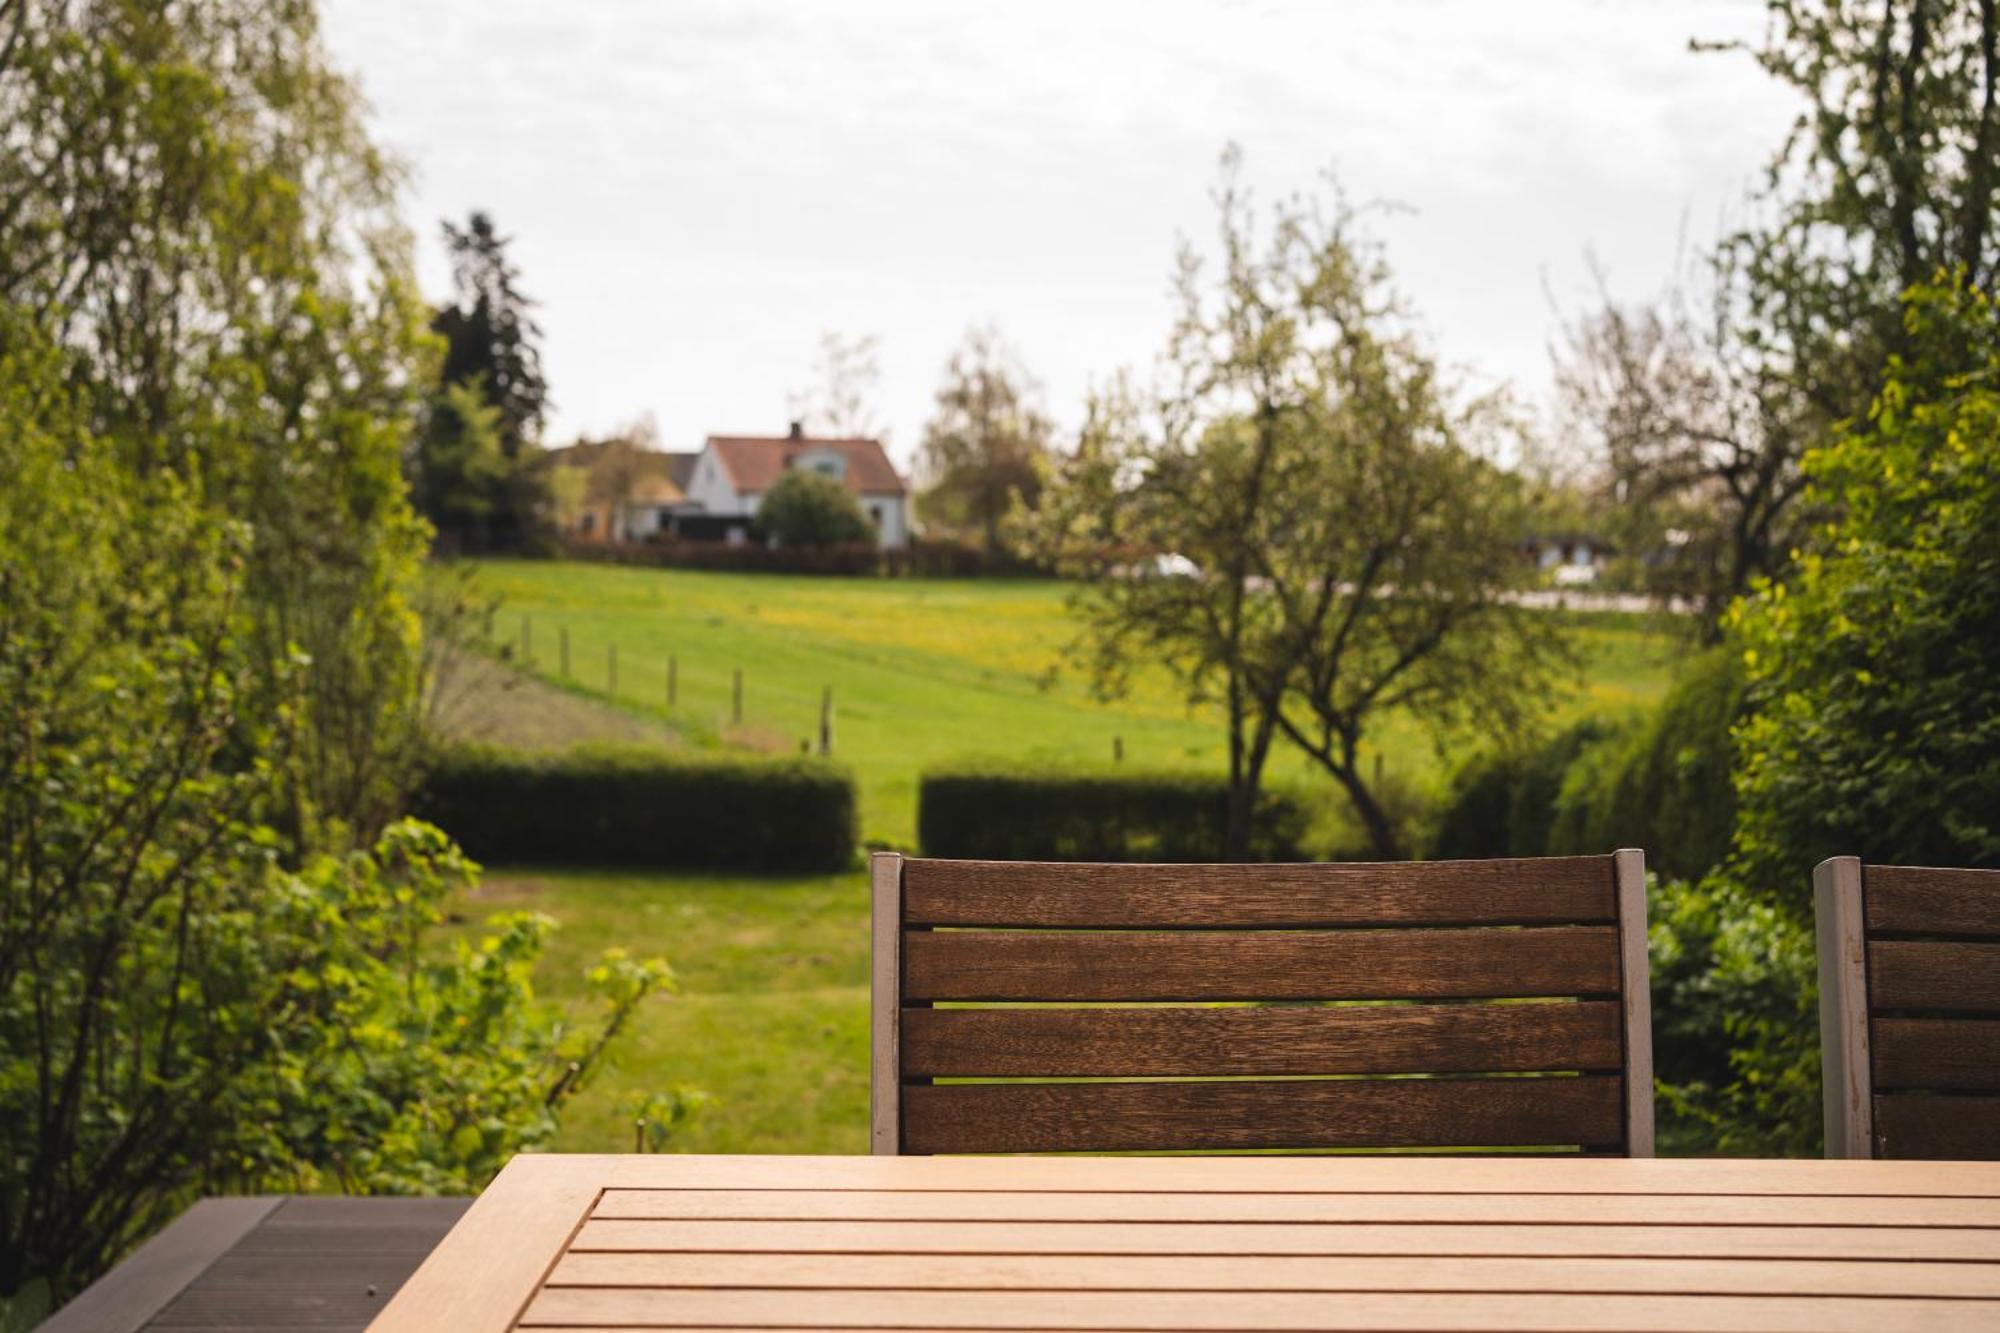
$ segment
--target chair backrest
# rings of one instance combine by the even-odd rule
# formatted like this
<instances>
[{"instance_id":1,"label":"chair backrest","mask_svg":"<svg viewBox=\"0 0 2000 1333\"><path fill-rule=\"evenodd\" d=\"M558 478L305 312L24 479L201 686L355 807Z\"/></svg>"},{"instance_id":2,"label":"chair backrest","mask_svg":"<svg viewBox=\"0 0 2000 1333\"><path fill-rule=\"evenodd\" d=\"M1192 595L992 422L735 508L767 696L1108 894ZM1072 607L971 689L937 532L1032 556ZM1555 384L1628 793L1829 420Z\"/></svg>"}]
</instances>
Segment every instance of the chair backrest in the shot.
<instances>
[{"instance_id":1,"label":"chair backrest","mask_svg":"<svg viewBox=\"0 0 2000 1333\"><path fill-rule=\"evenodd\" d=\"M893 1154L1372 1148L1552 1148L1650 1157L1654 1145L1643 856L1630 850L1590 857L1394 864L1152 865L945 861L878 853L873 860L873 1152Z\"/></svg>"},{"instance_id":2,"label":"chair backrest","mask_svg":"<svg viewBox=\"0 0 2000 1333\"><path fill-rule=\"evenodd\" d=\"M2000 1095L2000 1040L2000 871L1881 866L1842 856L1823 862L1814 871L1824 1094L1825 1152L1828 1157L2000 1160Z\"/></svg>"}]
</instances>

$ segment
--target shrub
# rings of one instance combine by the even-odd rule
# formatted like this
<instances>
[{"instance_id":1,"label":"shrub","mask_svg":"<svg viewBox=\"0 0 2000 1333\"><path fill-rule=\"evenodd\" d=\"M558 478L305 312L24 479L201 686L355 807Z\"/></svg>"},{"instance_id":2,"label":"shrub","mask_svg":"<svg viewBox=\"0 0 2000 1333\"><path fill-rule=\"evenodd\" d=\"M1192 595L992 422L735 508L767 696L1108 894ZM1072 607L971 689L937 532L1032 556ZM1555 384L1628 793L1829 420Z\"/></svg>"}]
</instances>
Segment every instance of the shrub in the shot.
<instances>
[{"instance_id":1,"label":"shrub","mask_svg":"<svg viewBox=\"0 0 2000 1333\"><path fill-rule=\"evenodd\" d=\"M756 517L756 529L783 546L820 546L873 541L875 533L854 495L840 482L811 470L792 469L785 472L766 492Z\"/></svg>"},{"instance_id":2,"label":"shrub","mask_svg":"<svg viewBox=\"0 0 2000 1333\"><path fill-rule=\"evenodd\" d=\"M1913 290L1904 303L1911 354L1895 361L1865 424L1804 460L1809 510L1829 516L1782 585L1767 585L1732 609L1727 630L1746 674L1747 716L1737 730L1736 820L1731 857L1694 892L1707 907L1666 942L1696 948L1673 964L1688 979L1669 994L1690 1047L1706 1043L1723 1066L1682 1085L1663 1067L1664 1091L1722 1147L1759 1152L1810 1152L1821 1142L1809 871L1827 855L1848 854L1883 863L2000 866L2000 582L2000 316L1985 295L1955 287Z\"/></svg>"},{"instance_id":3,"label":"shrub","mask_svg":"<svg viewBox=\"0 0 2000 1333\"><path fill-rule=\"evenodd\" d=\"M1601 745L1622 739L1631 730L1632 720L1618 716L1597 715L1584 718L1536 747L1521 752L1477 755L1460 768L1452 779L1450 799L1443 812L1429 854L1436 859L1551 855L1552 832L1565 777L1581 755Z\"/></svg>"},{"instance_id":4,"label":"shrub","mask_svg":"<svg viewBox=\"0 0 2000 1333\"><path fill-rule=\"evenodd\" d=\"M697 757L636 747L586 747L559 753L531 753L467 746L440 753L430 764L416 802L418 810L456 837L470 853L486 861L810 872L842 870L852 863L856 848L855 793L847 773L824 762Z\"/></svg>"},{"instance_id":5,"label":"shrub","mask_svg":"<svg viewBox=\"0 0 2000 1333\"><path fill-rule=\"evenodd\" d=\"M1735 655L1719 650L1692 659L1659 707L1649 715L1599 715L1581 721L1525 755L1480 755L1458 770L1431 854L1435 857L1519 856L1593 854L1628 845L1645 849L1651 865L1668 877L1698 879L1727 856L1735 818L1732 730L1742 711L1743 683Z\"/></svg>"},{"instance_id":6,"label":"shrub","mask_svg":"<svg viewBox=\"0 0 2000 1333\"><path fill-rule=\"evenodd\" d=\"M1010 763L977 763L925 772L919 785L918 836L925 855L977 859L1012 860L1196 862L1221 858L1227 814L1227 783L1220 777L1193 773L1139 772L1122 768L1059 769ZM1306 814L1294 797L1266 789L1255 818L1253 853L1259 860L1299 860Z\"/></svg>"}]
</instances>

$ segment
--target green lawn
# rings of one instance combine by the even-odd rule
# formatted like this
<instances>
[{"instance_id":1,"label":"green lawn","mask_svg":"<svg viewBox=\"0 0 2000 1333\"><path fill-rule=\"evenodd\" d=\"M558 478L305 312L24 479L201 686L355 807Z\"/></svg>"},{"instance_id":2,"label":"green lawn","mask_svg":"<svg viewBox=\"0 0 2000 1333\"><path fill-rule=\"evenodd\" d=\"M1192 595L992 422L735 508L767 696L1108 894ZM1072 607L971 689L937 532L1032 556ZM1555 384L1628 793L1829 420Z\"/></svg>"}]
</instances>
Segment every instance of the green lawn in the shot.
<instances>
[{"instance_id":1,"label":"green lawn","mask_svg":"<svg viewBox=\"0 0 2000 1333\"><path fill-rule=\"evenodd\" d=\"M559 870L490 870L474 898L461 906L462 931L475 931L486 917L505 910L542 910L559 921L537 973L539 993L558 1002L583 994L582 974L608 946L667 957L679 976L680 994L649 1000L613 1048L612 1061L566 1110L558 1148L574 1151L632 1151L634 1100L645 1092L684 1083L704 1090L715 1100L670 1146L692 1152L855 1153L866 1151L868 1098L868 894L865 874L760 880Z\"/></svg>"},{"instance_id":2,"label":"green lawn","mask_svg":"<svg viewBox=\"0 0 2000 1333\"><path fill-rule=\"evenodd\" d=\"M1093 698L1084 679L1061 665L1075 629L1064 607L1065 586L1047 581L863 579L703 573L558 562L488 561L478 565L482 586L501 599L495 638L518 649L524 617L531 627L533 672L559 681L558 633L568 630L572 688L605 693L608 648L616 644L619 704L673 719L686 733L789 751L816 734L822 688L832 688L836 711L835 753L859 778L863 833L907 844L914 840L916 776L929 764L976 755L1072 762L1109 760L1118 738L1130 764L1221 770L1225 759L1218 717L1210 710L1191 714L1163 669L1141 674L1130 697L1107 703ZM1656 698L1669 682L1673 648L1667 639L1625 619L1597 617L1576 622L1587 677L1561 712ZM1396 718L1376 737L1389 769L1416 784L1433 785L1443 768L1432 744L1410 718ZM1306 780L1316 792L1330 788L1287 751L1274 759L1274 777ZM744 672L745 725L730 724L732 672ZM678 658L678 708L665 709L668 656Z\"/></svg>"}]
</instances>

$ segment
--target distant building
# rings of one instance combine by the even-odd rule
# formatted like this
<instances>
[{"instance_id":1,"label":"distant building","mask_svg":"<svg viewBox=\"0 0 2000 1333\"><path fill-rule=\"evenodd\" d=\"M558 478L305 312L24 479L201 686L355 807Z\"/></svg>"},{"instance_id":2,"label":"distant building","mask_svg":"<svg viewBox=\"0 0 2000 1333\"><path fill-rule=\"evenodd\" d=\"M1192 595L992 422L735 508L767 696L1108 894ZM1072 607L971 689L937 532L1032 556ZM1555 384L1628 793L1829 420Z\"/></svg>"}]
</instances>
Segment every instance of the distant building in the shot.
<instances>
[{"instance_id":1,"label":"distant building","mask_svg":"<svg viewBox=\"0 0 2000 1333\"><path fill-rule=\"evenodd\" d=\"M710 436L694 462L683 501L669 507L660 520L667 531L683 536L741 542L749 539L751 526L765 493L789 469L816 471L839 482L856 497L862 511L875 528L879 545L887 550L907 546L911 536L909 487L895 469L878 439L826 438L807 436L798 422L788 435L776 437Z\"/></svg>"},{"instance_id":2,"label":"distant building","mask_svg":"<svg viewBox=\"0 0 2000 1333\"><path fill-rule=\"evenodd\" d=\"M1601 538L1590 534L1570 532L1541 534L1528 538L1523 548L1534 560L1538 569L1549 575L1557 586L1576 586L1596 583L1613 555L1611 545Z\"/></svg>"},{"instance_id":3,"label":"distant building","mask_svg":"<svg viewBox=\"0 0 2000 1333\"><path fill-rule=\"evenodd\" d=\"M662 529L664 516L683 503L698 454L670 453L643 447L625 439L585 441L549 451L560 526L567 535L591 541L620 542L643 540Z\"/></svg>"}]
</instances>

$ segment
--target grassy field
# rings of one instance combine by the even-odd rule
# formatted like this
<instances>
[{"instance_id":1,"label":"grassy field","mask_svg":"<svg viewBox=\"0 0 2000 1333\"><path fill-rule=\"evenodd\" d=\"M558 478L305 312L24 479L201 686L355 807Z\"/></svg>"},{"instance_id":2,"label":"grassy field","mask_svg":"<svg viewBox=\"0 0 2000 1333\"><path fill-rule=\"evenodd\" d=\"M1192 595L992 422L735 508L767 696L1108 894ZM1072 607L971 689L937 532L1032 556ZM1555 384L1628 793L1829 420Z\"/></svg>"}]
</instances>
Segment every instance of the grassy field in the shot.
<instances>
[{"instance_id":1,"label":"grassy field","mask_svg":"<svg viewBox=\"0 0 2000 1333\"><path fill-rule=\"evenodd\" d=\"M1164 669L1141 674L1128 698L1098 701L1077 672L1063 669L1065 648L1076 636L1060 584L1039 581L854 579L701 573L554 562L488 561L478 566L481 586L501 599L495 637L518 654L524 618L531 634L530 671L573 688L606 695L609 647L617 648L617 703L674 722L690 739L715 738L788 752L816 734L822 689L832 688L836 714L835 755L858 776L863 833L907 844L914 840L916 778L925 766L968 756L1103 762L1119 740L1133 765L1222 769L1225 754L1218 716L1208 709L1191 713ZM1669 684L1672 644L1628 619L1597 617L1578 621L1577 642L1586 661L1585 677L1561 712L1652 700ZM1390 719L1377 739L1389 770L1417 786L1433 785L1444 768L1433 746L1411 719ZM1307 778L1305 765L1282 749L1273 761L1275 778ZM732 672L744 674L744 723L731 725ZM666 709L668 657L677 659L678 707ZM571 675L561 676L557 636L568 631Z\"/></svg>"},{"instance_id":2,"label":"grassy field","mask_svg":"<svg viewBox=\"0 0 2000 1333\"><path fill-rule=\"evenodd\" d=\"M868 1095L867 885L864 874L756 880L561 870L493 870L461 912L460 931L473 932L495 911L537 910L560 922L536 975L539 994L560 1003L583 993L582 974L606 947L669 958L679 978L680 994L650 1000L613 1049L612 1063L566 1109L558 1148L574 1151L630 1151L634 1148L632 1103L645 1092L683 1084L700 1088L715 1100L669 1146L692 1152L858 1153L866 1150Z\"/></svg>"},{"instance_id":3,"label":"grassy field","mask_svg":"<svg viewBox=\"0 0 2000 1333\"><path fill-rule=\"evenodd\" d=\"M559 563L485 562L478 573L485 588L503 599L495 637L518 648L523 618L532 625L531 671L560 689L486 691L487 707L535 712L498 732L544 743L563 734L570 703L605 694L608 644L618 647L618 705L645 725L668 723L690 743L728 741L790 751L816 729L821 688L831 686L837 705L836 755L858 775L864 832L912 841L916 775L929 764L971 754L1101 761L1121 737L1130 763L1221 768L1218 719L1185 708L1163 671L1143 675L1129 699L1099 702L1072 672L1047 682L1073 635L1059 585L1029 581L891 581L706 574ZM582 971L610 944L666 956L680 974L681 994L651 1001L619 1042L613 1062L567 1110L559 1146L571 1150L631 1150L634 1101L646 1091L687 1083L711 1094L714 1104L673 1142L681 1151L863 1152L867 1117L867 889L863 874L776 879L497 868L460 912L464 932L498 910L539 909L561 923L537 976L542 993L559 1002L581 993ZM1655 699L1671 681L1672 645L1631 622L1597 617L1577 624L1587 675L1560 713ZM1394 720L1381 736L1387 764L1415 782L1435 784L1446 765L1410 719ZM745 724L729 723L731 672L745 671ZM667 656L678 658L679 706L665 708ZM568 629L571 673L562 678L556 645ZM1301 779L1305 770L1286 757L1277 775ZM606 734L601 718L577 737Z\"/></svg>"}]
</instances>

